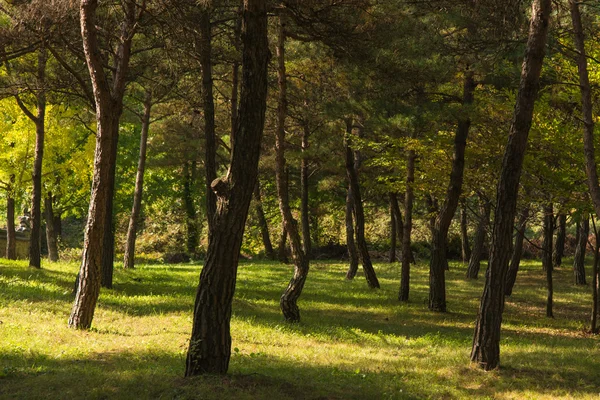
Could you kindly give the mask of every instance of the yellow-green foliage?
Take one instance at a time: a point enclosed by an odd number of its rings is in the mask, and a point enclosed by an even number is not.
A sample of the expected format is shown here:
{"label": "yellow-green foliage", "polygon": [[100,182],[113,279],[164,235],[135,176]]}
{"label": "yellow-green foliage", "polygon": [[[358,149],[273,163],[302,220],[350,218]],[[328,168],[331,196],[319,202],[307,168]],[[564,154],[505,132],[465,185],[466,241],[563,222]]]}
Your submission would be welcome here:
{"label": "yellow-green foliage", "polygon": [[483,282],[464,280],[465,266],[452,264],[448,276],[449,314],[427,312],[427,266],[418,264],[413,270],[411,303],[397,303],[399,264],[375,265],[383,288],[378,291],[369,290],[361,276],[352,282],[344,281],[345,265],[314,262],[301,301],[302,322],[291,326],[283,321],[277,301],[291,274],[290,267],[275,263],[241,263],[232,319],[233,349],[229,376],[183,379],[185,353],[191,329],[193,301],[200,265],[143,265],[134,270],[116,270],[114,289],[102,291],[91,332],[69,330],[67,325],[77,264],[50,263],[41,270],[28,269],[25,263],[0,260],[0,399],[368,399],[475,398],[519,399],[598,398],[600,379],[597,369],[600,352],[600,341],[585,333],[590,303],[589,288],[572,286],[569,265],[555,271],[555,319],[544,318],[544,277],[538,262],[526,263],[518,278],[513,297],[508,299],[502,337],[502,369],[486,374],[468,363],[473,325]]}

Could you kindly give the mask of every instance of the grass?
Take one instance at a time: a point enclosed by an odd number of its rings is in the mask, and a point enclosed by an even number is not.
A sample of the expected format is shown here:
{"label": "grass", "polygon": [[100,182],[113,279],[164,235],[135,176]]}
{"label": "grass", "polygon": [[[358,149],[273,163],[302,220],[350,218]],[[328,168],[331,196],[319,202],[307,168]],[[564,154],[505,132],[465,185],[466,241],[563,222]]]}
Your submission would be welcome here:
{"label": "grass", "polygon": [[182,378],[192,319],[192,306],[200,265],[143,265],[132,271],[115,270],[115,289],[102,291],[91,332],[69,330],[67,321],[73,299],[71,293],[78,265],[47,262],[42,270],[31,270],[22,262],[0,261],[0,399],[423,399],[487,398],[516,399],[598,398],[600,394],[600,339],[586,333],[591,299],[589,287],[574,287],[569,263],[555,272],[555,319],[545,318],[545,284],[540,262],[524,262],[512,297],[507,302],[503,327],[500,370],[484,373],[469,363],[472,334],[483,281],[465,281],[465,266],[454,263],[447,274],[448,314],[431,313],[427,309],[428,266],[420,264],[412,270],[411,303],[397,303],[399,264],[375,265],[383,289],[370,291],[361,275],[351,282],[344,281],[345,264],[314,262],[301,300],[302,323],[291,325],[284,322],[277,301],[291,274],[291,267],[270,262],[246,262],[240,265],[232,324],[233,350],[229,375]]}

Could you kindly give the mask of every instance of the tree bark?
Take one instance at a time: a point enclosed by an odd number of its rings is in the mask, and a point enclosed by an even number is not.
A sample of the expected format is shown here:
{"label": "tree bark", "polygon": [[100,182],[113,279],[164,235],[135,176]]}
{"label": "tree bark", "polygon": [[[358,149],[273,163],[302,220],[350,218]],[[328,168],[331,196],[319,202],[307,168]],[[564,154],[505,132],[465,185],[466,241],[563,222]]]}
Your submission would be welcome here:
{"label": "tree bark", "polygon": [[550,204],[544,206],[543,233],[544,231],[543,244],[542,262],[545,272],[546,270],[547,292],[547,298],[546,317],[553,318],[553,278],[552,274],[553,270],[552,261],[553,237],[554,229],[553,225],[554,221],[553,207],[551,202]]}
{"label": "tree bark", "polygon": [[312,251],[312,246],[310,232],[309,196],[309,160],[307,154],[309,146],[310,129],[308,122],[304,122],[303,127],[302,142],[301,146],[302,150],[301,168],[301,217],[302,237],[303,251],[306,257],[310,260]]}
{"label": "tree bark", "polygon": [[596,334],[598,333],[597,321],[599,304],[598,301],[599,293],[600,289],[599,284],[599,268],[598,266],[600,262],[600,239],[595,223],[594,225],[595,243],[594,250],[594,259],[592,271],[592,301],[591,326],[591,333]]}
{"label": "tree bark", "polygon": [[522,255],[523,243],[525,236],[525,231],[529,214],[529,210],[526,206],[522,211],[519,218],[512,255],[506,277],[505,290],[505,296],[511,296],[519,268]]}
{"label": "tree bark", "polygon": [[57,234],[54,228],[53,198],[51,193],[48,193],[45,198],[44,204],[46,227],[46,233],[48,252],[48,259],[53,262],[57,262],[59,258],[58,251],[58,243]]}
{"label": "tree bark", "polygon": [[349,143],[351,139],[352,131],[352,119],[347,119],[346,124],[346,136],[344,142],[346,154],[346,170],[349,184],[354,200],[353,204],[355,221],[356,235],[357,246],[362,260],[363,269],[367,283],[370,288],[379,288],[380,286],[370,258],[364,232],[364,212],[356,168],[355,167],[355,155]]}
{"label": "tree bark", "polygon": [[583,216],[581,221],[577,223],[576,244],[576,249],[575,251],[573,268],[574,274],[574,280],[576,285],[586,285],[585,258],[589,234],[589,217],[587,214]]}
{"label": "tree bark", "polygon": [[[397,223],[396,218],[394,212],[393,195],[395,194],[391,193],[389,194],[390,202],[389,204],[390,208],[390,243],[389,260],[388,258],[389,263],[394,263],[396,260],[396,244],[397,240],[396,236],[397,228]],[[400,243],[402,242],[400,239]]]}
{"label": "tree bark", "polygon": [[564,255],[564,250],[566,235],[566,214],[560,213],[558,216],[558,224],[557,228],[556,239],[554,243],[554,247],[552,255],[552,265],[555,267],[560,267],[562,264],[562,259]]}
{"label": "tree bark", "polygon": [[474,333],[471,360],[486,370],[496,369],[500,360],[500,334],[504,301],[506,274],[508,267],[519,184],[523,161],[532,119],[534,106],[539,84],[539,78],[543,61],[551,8],[551,0],[534,0],[528,40],[522,67],[521,78],[507,144],[503,160],[500,178],[498,183],[496,206],[488,266],[484,288]]}
{"label": "tree bark", "polygon": [[186,230],[187,234],[186,243],[186,252],[192,257],[194,257],[199,243],[199,237],[197,216],[196,207],[193,196],[193,190],[196,180],[196,165],[195,161],[186,161],[184,165],[183,174],[184,181],[183,198],[186,216]]}
{"label": "tree bark", "polygon": [[137,233],[138,222],[141,212],[146,158],[148,135],[150,123],[150,118],[152,103],[152,96],[150,91],[147,91],[144,103],[144,111],[142,119],[139,156],[134,193],[133,205],[129,221],[124,258],[123,268],[128,269],[134,268],[135,262],[135,248]]}
{"label": "tree bark", "polygon": [[289,261],[287,255],[287,236],[288,238],[287,231],[285,225],[282,220],[282,222],[280,236],[278,244],[278,260],[282,263],[286,264],[290,262]]}
{"label": "tree bark", "polygon": [[260,185],[258,179],[256,186],[254,190],[254,197],[256,204],[256,213],[263,242],[266,257],[271,260],[274,260],[275,258],[274,250],[270,239],[270,235],[267,222],[262,205],[260,190]]}
{"label": "tree bark", "polygon": [[[466,143],[471,123],[471,119],[467,116],[459,119],[454,141],[454,153],[450,178],[445,200],[439,213],[436,218],[432,233],[429,288],[429,310],[446,313],[445,271],[448,266],[446,251],[448,230],[458,205],[461,192],[464,172],[464,162]],[[476,85],[472,71],[467,70],[464,77],[462,105],[467,107],[473,103],[474,93]]]}
{"label": "tree bark", "polygon": [[209,232],[209,242],[206,262],[201,274],[195,302],[193,328],[186,360],[186,376],[210,373],[227,373],[231,351],[230,323],[232,303],[235,287],[238,262],[245,224],[252,195],[257,179],[260,147],[264,125],[268,79],[267,77],[269,53],[267,34],[267,16],[265,0],[245,0],[243,12],[243,31],[242,76],[239,113],[236,123],[235,144],[232,150],[230,166],[227,175],[214,181],[212,187],[217,197],[217,208],[214,220]]}
{"label": "tree bark", "polygon": [[407,160],[406,183],[405,196],[404,200],[405,204],[405,214],[403,230],[401,269],[401,278],[399,294],[399,301],[407,302],[409,298],[410,278],[410,263],[414,261],[411,249],[412,217],[413,210],[414,192],[413,187],[414,183],[416,152],[412,149],[407,150]]}
{"label": "tree bark", "polygon": [[345,219],[346,242],[349,259],[349,267],[345,279],[350,280],[354,279],[358,270],[359,258],[355,240],[354,223],[354,199],[351,187],[349,184],[348,186],[346,198]]}
{"label": "tree bark", "polygon": [[462,260],[465,264],[471,257],[471,249],[469,244],[468,231],[467,210],[466,205],[466,201],[463,197],[460,202],[460,210],[461,214],[460,214],[461,244],[461,250]]}
{"label": "tree bark", "polygon": [[113,284],[114,261],[115,245],[115,224],[113,215],[115,186],[116,178],[116,168],[118,148],[119,128],[119,119],[113,119],[113,125],[112,132],[114,132],[114,139],[111,143],[109,158],[109,172],[107,184],[107,195],[105,203],[104,233],[103,237],[102,254],[101,279],[101,287],[111,289]]}
{"label": "tree bark", "polygon": [[480,263],[487,235],[487,228],[489,224],[491,209],[491,205],[489,201],[481,196],[480,197],[480,219],[478,225],[473,247],[467,271],[467,279],[477,279],[480,268]]}
{"label": "tree bark", "polygon": [[76,297],[69,320],[69,326],[78,329],[90,329],[100,289],[103,249],[107,211],[112,193],[110,189],[114,180],[110,177],[115,159],[112,155],[118,139],[118,121],[122,112],[126,78],[131,51],[131,44],[137,25],[136,5],[134,1],[127,0],[123,2],[125,16],[122,25],[120,41],[114,58],[112,86],[105,73],[102,55],[97,35],[96,18],[97,0],[80,0],[80,22],[85,56],[91,78],[96,110],[97,128],[92,187],[88,216],[85,230],[83,256],[77,284]]}

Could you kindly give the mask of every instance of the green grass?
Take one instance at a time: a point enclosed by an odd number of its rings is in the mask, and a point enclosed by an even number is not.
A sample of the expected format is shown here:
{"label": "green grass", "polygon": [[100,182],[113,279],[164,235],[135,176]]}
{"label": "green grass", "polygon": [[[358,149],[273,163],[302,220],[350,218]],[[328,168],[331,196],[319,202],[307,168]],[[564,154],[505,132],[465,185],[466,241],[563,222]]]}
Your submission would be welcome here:
{"label": "green grass", "polygon": [[0,260],[0,399],[422,399],[487,398],[512,399],[598,398],[600,394],[600,339],[586,334],[591,298],[589,287],[574,287],[569,263],[555,272],[555,319],[545,319],[545,284],[540,262],[524,262],[512,297],[507,300],[503,327],[500,370],[485,373],[468,363],[472,334],[483,281],[465,281],[465,266],[453,263],[447,275],[448,314],[436,314],[426,310],[428,266],[421,264],[412,269],[411,303],[397,303],[399,264],[379,264],[375,266],[383,289],[370,291],[361,275],[352,282],[344,281],[345,264],[314,262],[301,300],[302,323],[290,325],[283,321],[277,302],[291,275],[291,267],[269,262],[247,262],[240,265],[232,325],[233,349],[229,376],[182,378],[192,319],[192,306],[200,265],[143,265],[133,271],[115,270],[115,289],[102,291],[91,332],[69,330],[67,321],[73,299],[71,292],[78,265],[47,262],[42,270],[28,269],[25,263]]}

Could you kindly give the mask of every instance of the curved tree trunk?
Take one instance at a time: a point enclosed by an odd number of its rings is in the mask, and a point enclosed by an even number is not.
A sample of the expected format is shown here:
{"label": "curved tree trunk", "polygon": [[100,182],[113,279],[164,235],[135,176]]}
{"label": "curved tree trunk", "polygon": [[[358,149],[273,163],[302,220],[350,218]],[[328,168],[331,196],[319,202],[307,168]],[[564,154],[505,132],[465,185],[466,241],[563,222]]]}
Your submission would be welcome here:
{"label": "curved tree trunk", "polygon": [[472,279],[477,279],[480,268],[480,263],[487,235],[487,228],[489,224],[491,209],[491,203],[486,199],[480,196],[480,219],[478,225],[470,260],[467,271],[467,278]]}
{"label": "curved tree trunk", "polygon": [[44,204],[46,227],[46,233],[48,252],[48,259],[54,262],[58,261],[59,257],[58,252],[58,243],[57,234],[54,228],[53,196],[49,192],[45,198]]}
{"label": "curved tree trunk", "polygon": [[523,243],[525,236],[525,231],[529,214],[529,210],[526,206],[522,211],[520,215],[516,231],[514,246],[509,268],[507,272],[505,286],[505,296],[511,296],[519,268],[522,255]]}
{"label": "curved tree trunk", "polygon": [[466,205],[466,201],[463,197],[460,201],[460,215],[461,245],[461,250],[462,260],[465,264],[471,257],[471,249],[469,244],[468,231],[467,210]]}
{"label": "curved tree trunk", "polygon": [[258,162],[266,109],[267,76],[269,53],[267,37],[267,18],[265,0],[245,0],[243,12],[243,42],[242,75],[239,112],[236,124],[235,144],[232,150],[231,161],[227,176],[213,181],[212,187],[218,199],[215,217],[209,233],[209,242],[206,261],[201,274],[195,302],[193,328],[187,355],[185,376],[189,376],[207,373],[227,373],[231,351],[230,323],[232,303],[235,287],[238,261],[246,219],[253,191],[255,187],[258,173]]}
{"label": "curved tree trunk", "polygon": [[133,204],[128,227],[125,250],[123,268],[127,269],[134,268],[135,262],[135,248],[137,233],[138,222],[141,212],[146,158],[148,135],[150,123],[150,116],[152,104],[152,98],[151,93],[148,89],[144,103],[144,113],[142,117],[142,121],[140,143],[140,147],[134,194]]}
{"label": "curved tree trunk", "polygon": [[543,233],[544,231],[542,261],[545,272],[546,270],[547,290],[547,303],[546,316],[553,319],[553,278],[552,274],[553,270],[552,261],[552,254],[553,244],[552,246],[554,226],[553,228],[554,219],[552,202],[544,207]]}
{"label": "curved tree trunk", "polygon": [[552,4],[550,0],[534,0],[532,7],[532,15],[518,93],[498,184],[495,215],[493,226],[489,260],[483,292],[474,333],[471,360],[485,370],[496,369],[500,360],[500,334],[504,302],[505,281],[509,262],[513,228],[521,171],[533,114],[533,110],[539,86],[539,78],[543,62],[550,15]]}
{"label": "curved tree trunk", "polygon": [[[446,312],[445,271],[448,267],[446,251],[448,230],[458,205],[461,192],[464,172],[464,160],[466,144],[471,122],[469,117],[459,119],[454,141],[454,153],[449,185],[447,189],[446,198],[442,207],[436,218],[432,233],[429,285],[429,309],[433,311]],[[467,106],[473,103],[474,92],[476,85],[472,71],[466,70],[464,78],[462,106]]]}
{"label": "curved tree trunk", "polygon": [[379,288],[380,286],[370,258],[366,242],[364,230],[365,221],[364,220],[364,212],[356,168],[355,167],[355,155],[349,143],[352,132],[352,120],[347,118],[346,125],[346,136],[344,142],[346,154],[346,170],[349,184],[354,200],[353,204],[355,221],[356,237],[357,246],[362,260],[363,270],[367,283],[370,288]]}
{"label": "curved tree trunk", "polygon": [[589,217],[587,214],[583,216],[581,221],[577,223],[576,244],[576,249],[575,251],[573,268],[574,274],[574,280],[576,285],[586,285],[585,258],[589,234]]}
{"label": "curved tree trunk", "polygon": [[359,258],[355,240],[354,225],[354,200],[352,190],[350,185],[348,185],[346,200],[345,219],[346,242],[349,259],[349,267],[345,279],[350,280],[354,279],[358,270]]}
{"label": "curved tree trunk", "polygon": [[287,81],[285,65],[285,44],[286,36],[283,23],[280,16],[279,21],[278,32],[277,57],[279,94],[278,99],[278,117],[276,135],[276,179],[280,212],[289,239],[291,253],[294,264],[294,274],[287,287],[280,299],[280,307],[287,322],[300,322],[300,312],[296,303],[302,292],[309,269],[309,261],[303,250],[300,235],[297,228],[297,224],[293,217],[289,203],[288,181],[286,171],[285,146],[285,122],[287,115]]}
{"label": "curved tree trunk", "polygon": [[410,149],[407,153],[406,189],[405,192],[405,214],[403,230],[401,278],[399,294],[399,301],[407,302],[409,298],[410,278],[410,263],[414,261],[412,254],[411,247],[412,219],[414,195],[414,191],[413,187],[414,181],[416,154],[414,150]]}
{"label": "curved tree trunk", "polygon": [[566,214],[560,213],[558,216],[558,224],[557,228],[556,239],[554,243],[554,247],[552,255],[552,265],[555,267],[560,267],[562,264],[562,259],[564,255],[564,250],[566,235]]}
{"label": "curved tree trunk", "polygon": [[256,210],[256,214],[261,232],[266,257],[271,260],[275,260],[275,255],[271,241],[267,222],[262,205],[259,181],[257,180],[256,186],[254,190],[254,197],[256,204],[255,208]]}

